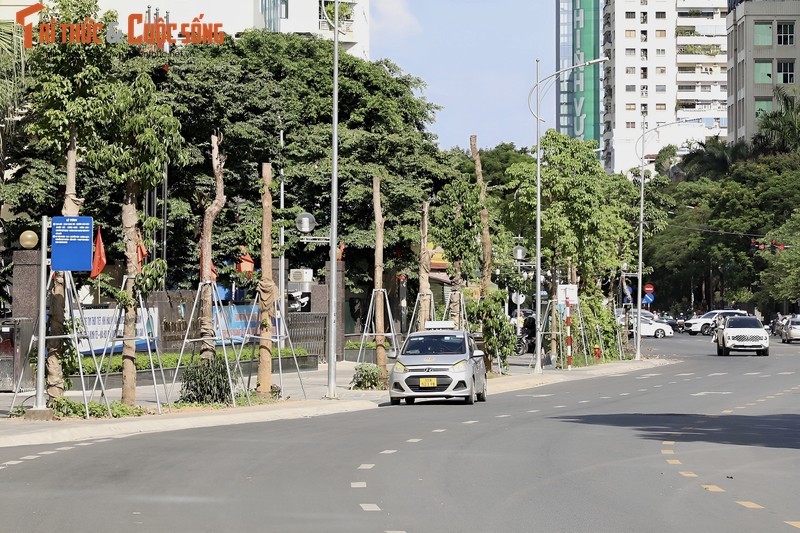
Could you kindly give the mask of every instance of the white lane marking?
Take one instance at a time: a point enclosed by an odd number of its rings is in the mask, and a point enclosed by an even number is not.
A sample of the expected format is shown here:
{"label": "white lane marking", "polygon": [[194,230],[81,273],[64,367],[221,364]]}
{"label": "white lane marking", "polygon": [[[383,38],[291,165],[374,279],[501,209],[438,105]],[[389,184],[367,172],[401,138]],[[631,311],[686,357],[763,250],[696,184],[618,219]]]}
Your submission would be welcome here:
{"label": "white lane marking", "polygon": [[529,413],[537,413],[541,411],[537,409],[533,410],[526,411]]}
{"label": "white lane marking", "polygon": [[768,374],[764,375],[758,377],[765,378],[771,377],[772,376]]}
{"label": "white lane marking", "polygon": [[436,429],[431,432],[438,433],[442,433],[448,431],[445,429]]}
{"label": "white lane marking", "polygon": [[39,452],[39,455],[49,455],[54,454],[59,452],[55,450],[50,450],[52,451],[45,451]]}
{"label": "white lane marking", "polygon": [[762,373],[760,372],[749,372],[744,374],[744,375],[749,376],[754,375],[758,375]]}
{"label": "white lane marking", "polygon": [[783,372],[779,372],[778,375],[791,375],[795,373],[794,371],[787,371]]}
{"label": "white lane marking", "polygon": [[621,396],[626,396],[631,394],[627,392],[622,393],[618,394]]}
{"label": "white lane marking", "polygon": [[565,405],[558,405],[554,406],[554,408],[563,408],[567,406]]}
{"label": "white lane marking", "polygon": [[732,394],[732,392],[726,391],[705,391],[701,392],[690,394],[692,396],[696,396],[715,395],[727,395]]}
{"label": "white lane marking", "polygon": [[672,382],[669,382],[669,384],[675,384],[678,382],[674,381],[670,381]]}
{"label": "white lane marking", "polygon": [[638,392],[645,392],[649,389],[643,388],[642,389],[638,389]]}
{"label": "white lane marking", "polygon": [[480,422],[476,420],[470,420],[468,421],[464,421],[463,424],[474,424]]}
{"label": "white lane marking", "polygon": [[31,460],[40,458],[40,456],[38,455],[28,455],[30,456],[25,456],[20,459],[22,460]]}
{"label": "white lane marking", "polygon": [[606,396],[602,396],[599,398],[604,399],[609,399],[612,397]]}
{"label": "white lane marking", "polygon": [[519,397],[525,397],[540,398],[544,398],[549,397],[554,395],[552,394],[523,394],[521,395],[516,395]]}
{"label": "white lane marking", "polygon": [[712,377],[719,376],[727,375],[727,372],[716,372],[708,375],[708,377]]}
{"label": "white lane marking", "polygon": [[74,449],[74,447],[70,446],[64,446],[66,447],[60,447],[55,449],[59,451],[64,451]]}
{"label": "white lane marking", "polygon": [[388,449],[380,452],[380,454],[393,454],[397,452],[397,450]]}
{"label": "white lane marking", "polygon": [[408,533],[405,531],[401,531],[389,530],[385,530],[384,533]]}
{"label": "white lane marking", "polygon": [[24,461],[7,461],[2,464],[4,465],[15,465],[20,464]]}
{"label": "white lane marking", "polygon": [[635,379],[647,379],[651,377],[654,377],[662,375],[659,373],[650,373],[638,377]]}
{"label": "white lane marking", "polygon": [[502,415],[496,415],[496,418],[504,418],[509,417],[512,415],[504,414]]}
{"label": "white lane marking", "polygon": [[695,374],[693,373],[681,373],[679,374],[674,375],[677,377],[687,376],[691,376]]}
{"label": "white lane marking", "polygon": [[580,401],[578,402],[580,403],[590,403],[590,400],[582,400]]}
{"label": "white lane marking", "polygon": [[357,468],[360,470],[366,470],[374,468],[375,464],[362,464]]}
{"label": "white lane marking", "polygon": [[379,511],[381,510],[379,506],[375,504],[362,504],[364,503],[360,504],[360,505],[363,511]]}
{"label": "white lane marking", "polygon": [[77,446],[88,446],[93,444],[93,442],[83,442],[79,443],[76,443]]}
{"label": "white lane marking", "polygon": [[113,439],[108,438],[110,439],[104,439],[93,441],[97,443],[109,442],[113,440]]}
{"label": "white lane marking", "polygon": [[409,439],[405,442],[413,443],[416,443],[421,441],[423,439],[415,438],[411,438],[413,439]]}
{"label": "white lane marking", "polygon": [[654,385],[654,388],[659,388],[663,387],[663,384],[657,384],[659,385]]}
{"label": "white lane marking", "polygon": [[366,488],[367,485],[366,482],[361,481],[359,482],[351,482],[350,484],[351,488]]}

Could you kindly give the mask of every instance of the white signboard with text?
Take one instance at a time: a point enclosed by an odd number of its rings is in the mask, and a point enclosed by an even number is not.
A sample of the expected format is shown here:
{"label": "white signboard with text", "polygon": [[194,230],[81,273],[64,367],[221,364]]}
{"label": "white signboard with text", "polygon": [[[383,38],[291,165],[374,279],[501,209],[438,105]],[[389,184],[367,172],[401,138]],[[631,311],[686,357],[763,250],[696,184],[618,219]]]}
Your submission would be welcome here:
{"label": "white signboard with text", "polygon": [[[80,353],[90,353],[92,348],[98,356],[102,352],[109,334],[109,330],[113,327],[115,309],[84,309],[85,329],[89,339],[80,339],[79,349]],[[151,338],[156,338],[158,334],[158,308],[150,308],[148,310],[152,319],[148,325]],[[141,310],[137,310],[136,337],[141,338],[137,343],[143,342],[146,336],[143,317]],[[119,321],[116,334],[112,334],[112,338],[123,337],[124,315]],[[122,347],[122,341],[113,342],[113,347]],[[107,353],[113,352],[110,345]]]}

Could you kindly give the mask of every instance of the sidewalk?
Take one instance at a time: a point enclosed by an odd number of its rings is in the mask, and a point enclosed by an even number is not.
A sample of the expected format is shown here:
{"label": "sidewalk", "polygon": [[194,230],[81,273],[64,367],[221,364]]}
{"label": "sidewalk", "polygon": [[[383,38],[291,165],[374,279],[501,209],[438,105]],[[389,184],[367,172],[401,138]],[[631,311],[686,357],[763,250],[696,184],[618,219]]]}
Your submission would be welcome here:
{"label": "sidewalk", "polygon": [[[15,418],[0,418],[0,447],[48,444],[71,441],[125,436],[134,434],[312,417],[330,414],[373,409],[388,402],[388,391],[349,390],[356,363],[341,360],[336,366],[336,398],[327,399],[328,368],[326,364],[320,364],[318,370],[301,372],[302,386],[296,372],[286,372],[281,375],[273,374],[271,383],[283,386],[284,400],[274,404],[205,411],[182,410],[170,412],[166,406],[162,407],[164,414],[120,419],[72,419],[47,422],[36,422]],[[516,357],[510,360],[509,373],[489,380],[489,397],[495,394],[568,381],[626,373],[665,365],[675,361],[656,358],[633,361],[625,361],[569,370],[545,368],[542,374],[534,374],[528,366],[531,357]],[[137,404],[155,411],[155,392],[153,386],[137,387]],[[13,397],[13,393],[0,393],[0,416],[6,417]],[[33,405],[32,393],[19,393],[16,404]],[[109,400],[120,399],[121,389],[108,389]],[[80,391],[70,391],[69,396],[79,400],[83,397]],[[174,401],[179,394],[179,384],[171,394]],[[163,402],[165,387],[159,386],[159,395]]]}

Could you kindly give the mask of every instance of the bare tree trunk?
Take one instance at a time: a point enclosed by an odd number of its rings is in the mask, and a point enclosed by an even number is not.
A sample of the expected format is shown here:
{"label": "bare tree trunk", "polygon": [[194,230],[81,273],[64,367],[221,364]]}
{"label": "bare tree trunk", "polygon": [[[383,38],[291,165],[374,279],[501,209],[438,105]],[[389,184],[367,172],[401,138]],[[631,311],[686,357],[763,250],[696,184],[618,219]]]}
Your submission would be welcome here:
{"label": "bare tree trunk", "polygon": [[[260,308],[259,355],[257,393],[258,397],[268,397],[271,393],[271,380],[273,347],[271,339],[271,327],[275,309],[276,295],[276,288],[272,276],[272,195],[270,189],[272,182],[272,167],[270,163],[262,163],[262,170],[263,187],[261,196],[262,204],[261,274],[261,279],[259,283]],[[281,320],[285,320],[285,316],[281,316]]]}
{"label": "bare tree trunk", "polygon": [[[215,198],[205,211],[203,221],[200,240],[201,270],[201,282],[212,282],[212,238],[214,221],[224,207],[226,199],[224,192],[223,172],[225,157],[219,154],[219,146],[222,142],[222,133],[211,135],[212,161],[212,166],[215,179]],[[213,337],[215,336],[212,317],[213,296],[210,284],[204,283],[201,288],[201,305],[199,317],[200,331],[200,336],[206,340],[201,344],[200,356],[202,360],[211,360],[215,355],[216,351]]]}
{"label": "bare tree trunk", "polygon": [[556,331],[558,330],[557,311],[556,307],[558,286],[557,271],[556,262],[554,257],[552,265],[551,292],[550,300],[551,298],[551,326],[552,332],[551,337],[551,354],[557,354],[557,342]]}
{"label": "bare tree trunk", "polygon": [[127,405],[134,406],[136,401],[136,387],[135,346],[137,307],[134,297],[134,285],[138,270],[138,257],[137,253],[138,239],[137,226],[138,222],[137,199],[139,189],[135,180],[129,179],[126,184],[126,191],[122,208],[123,239],[125,244],[126,272],[127,280],[124,288],[129,304],[125,309],[123,325],[123,343],[122,360],[123,364],[122,373],[122,402]]}
{"label": "bare tree trunk", "polygon": [[[77,132],[77,127],[73,123],[70,127],[70,134],[67,152],[65,197],[62,209],[62,216],[78,216],[83,202],[83,198],[78,198],[76,190]],[[52,339],[47,342],[48,354],[46,362],[47,386],[47,393],[50,398],[57,398],[62,396],[64,392],[64,382],[61,364],[61,347],[64,339]],[[57,336],[64,334],[65,284],[63,272],[58,272],[55,277],[52,292],[49,323],[50,335]],[[46,242],[40,244],[46,247]]]}
{"label": "bare tree trunk", "polygon": [[455,323],[455,329],[460,329],[465,326],[462,322],[461,296],[462,278],[462,259],[453,260],[454,276],[454,285],[453,283],[448,309],[449,319]]}
{"label": "bare tree trunk", "polygon": [[470,138],[470,146],[472,156],[475,166],[477,181],[479,188],[479,201],[482,207],[480,214],[481,227],[482,263],[482,273],[480,285],[480,297],[483,298],[488,294],[488,290],[491,279],[491,269],[492,253],[491,240],[489,228],[489,215],[486,202],[487,188],[487,184],[483,179],[482,168],[480,156],[477,146],[477,136],[473,134]]}
{"label": "bare tree trunk", "polygon": [[[384,219],[382,212],[380,190],[381,178],[377,175],[373,175],[373,202],[375,221],[374,280],[374,289],[383,289],[384,259],[383,255],[384,239]],[[376,362],[380,370],[381,382],[385,387],[388,382],[388,374],[386,363],[384,312],[384,298],[376,293],[375,302],[376,358]]]}
{"label": "bare tree trunk", "polygon": [[428,248],[428,224],[429,202],[425,200],[422,204],[420,235],[419,283],[419,313],[417,317],[417,328],[420,332],[425,330],[425,323],[429,318],[431,314],[431,291],[429,277],[431,269],[431,254]]}

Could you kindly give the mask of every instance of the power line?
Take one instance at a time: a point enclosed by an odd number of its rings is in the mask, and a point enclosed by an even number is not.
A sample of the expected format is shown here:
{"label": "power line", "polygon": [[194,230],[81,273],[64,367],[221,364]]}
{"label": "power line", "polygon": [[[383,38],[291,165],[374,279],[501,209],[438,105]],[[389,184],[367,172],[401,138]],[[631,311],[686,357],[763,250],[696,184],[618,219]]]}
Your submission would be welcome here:
{"label": "power line", "polygon": [[709,233],[749,237],[762,238],[767,236],[763,234],[757,234],[737,232],[732,232],[720,230],[711,229],[707,228],[702,228],[683,226],[675,224],[666,224],[669,226],[689,230]]}

